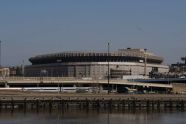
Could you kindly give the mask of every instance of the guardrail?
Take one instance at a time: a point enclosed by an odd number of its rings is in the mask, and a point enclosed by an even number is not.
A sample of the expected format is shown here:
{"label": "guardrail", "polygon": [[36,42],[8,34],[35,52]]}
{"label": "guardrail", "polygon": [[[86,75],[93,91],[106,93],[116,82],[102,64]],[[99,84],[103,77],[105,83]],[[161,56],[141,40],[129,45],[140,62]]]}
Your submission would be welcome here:
{"label": "guardrail", "polygon": [[3,80],[9,80],[7,81],[14,80],[14,81],[21,80],[37,80],[35,81],[44,80],[74,80],[77,78],[71,77],[7,77],[0,79]]}

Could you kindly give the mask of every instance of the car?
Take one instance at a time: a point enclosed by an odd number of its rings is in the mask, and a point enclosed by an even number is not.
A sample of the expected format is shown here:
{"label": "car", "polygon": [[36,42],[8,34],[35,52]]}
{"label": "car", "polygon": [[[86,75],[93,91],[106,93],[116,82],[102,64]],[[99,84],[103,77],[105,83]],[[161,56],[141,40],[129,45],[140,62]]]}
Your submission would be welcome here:
{"label": "car", "polygon": [[178,78],[183,79],[185,79],[186,77],[185,76],[181,76]]}

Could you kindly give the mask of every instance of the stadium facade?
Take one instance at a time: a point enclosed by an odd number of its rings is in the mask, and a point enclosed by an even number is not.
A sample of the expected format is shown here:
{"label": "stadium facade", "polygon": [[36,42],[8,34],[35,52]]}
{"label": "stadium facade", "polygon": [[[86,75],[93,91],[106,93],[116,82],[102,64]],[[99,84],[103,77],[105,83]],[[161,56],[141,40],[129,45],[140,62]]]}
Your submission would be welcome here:
{"label": "stadium facade", "polygon": [[[28,60],[32,63],[32,65],[26,66],[25,69],[25,76],[51,76],[67,77],[86,78],[103,79],[107,77],[108,75],[108,69],[111,78],[122,78],[123,76],[132,75],[138,76],[141,75],[149,75],[150,72],[157,72],[162,73],[167,72],[169,71],[169,67],[165,65],[163,65],[163,58],[156,55],[143,49],[134,49],[128,48],[126,49],[120,49],[116,51],[107,53],[108,52],[66,52],[50,54],[42,55],[38,55],[34,57],[32,57]],[[108,67],[109,64],[109,69]]]}

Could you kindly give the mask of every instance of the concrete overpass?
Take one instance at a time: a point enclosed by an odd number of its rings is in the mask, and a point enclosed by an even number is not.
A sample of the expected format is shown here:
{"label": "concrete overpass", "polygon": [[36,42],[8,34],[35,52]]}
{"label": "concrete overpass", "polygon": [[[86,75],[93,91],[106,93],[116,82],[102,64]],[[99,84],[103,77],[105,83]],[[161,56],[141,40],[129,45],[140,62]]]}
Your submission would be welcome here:
{"label": "concrete overpass", "polygon": [[[24,86],[24,85],[33,84],[42,84],[44,87],[44,85],[53,84],[83,84],[100,85],[108,84],[108,82],[107,80],[86,78],[82,79],[78,79],[69,77],[6,77],[8,78],[4,78],[0,79],[1,85],[5,84],[6,86],[13,85],[19,85],[17,84]],[[154,83],[150,83],[144,82],[146,83],[140,82],[134,82],[126,80],[116,79],[111,79],[109,84],[114,85],[121,85],[136,86],[149,87],[166,88],[172,89],[172,84],[166,84]]]}

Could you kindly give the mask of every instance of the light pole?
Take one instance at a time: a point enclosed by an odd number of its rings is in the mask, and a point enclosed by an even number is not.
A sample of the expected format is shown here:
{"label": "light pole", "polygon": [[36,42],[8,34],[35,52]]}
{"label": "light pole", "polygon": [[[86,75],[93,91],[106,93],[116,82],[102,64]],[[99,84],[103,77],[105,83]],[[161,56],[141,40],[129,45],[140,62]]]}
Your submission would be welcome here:
{"label": "light pole", "polygon": [[108,88],[108,95],[110,92],[110,85],[109,87],[110,83],[110,65],[109,61],[110,51],[110,43],[108,41],[108,49],[107,53],[108,51],[107,55],[108,69],[107,77],[108,81],[107,90]]}
{"label": "light pole", "polygon": [[146,53],[147,49],[144,49],[144,76],[146,77],[147,64],[147,57]]}
{"label": "light pole", "polygon": [[62,81],[63,74],[61,74],[61,80],[62,80],[60,88],[60,92],[64,93],[63,92],[63,79]]}
{"label": "light pole", "polygon": [[24,63],[24,59],[22,62],[22,77],[26,76],[25,75],[25,73],[24,66],[25,68]]}
{"label": "light pole", "polygon": [[57,79],[58,85],[58,95],[60,91],[59,80],[59,74],[57,72],[58,78],[57,76],[58,81]]}

